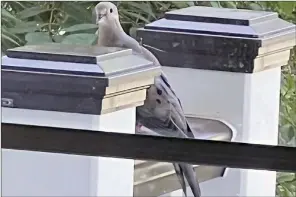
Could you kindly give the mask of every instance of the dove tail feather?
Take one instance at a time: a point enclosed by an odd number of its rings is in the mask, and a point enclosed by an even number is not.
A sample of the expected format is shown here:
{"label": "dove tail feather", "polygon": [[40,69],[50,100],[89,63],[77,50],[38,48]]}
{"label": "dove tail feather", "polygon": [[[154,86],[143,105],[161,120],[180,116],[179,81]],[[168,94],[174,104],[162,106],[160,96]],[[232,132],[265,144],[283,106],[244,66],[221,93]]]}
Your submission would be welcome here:
{"label": "dove tail feather", "polygon": [[173,165],[175,169],[175,171],[181,185],[183,192],[185,195],[187,197],[186,182],[184,176],[184,174],[180,165],[176,163],[173,163]]}
{"label": "dove tail feather", "polygon": [[201,192],[200,187],[198,181],[196,177],[195,171],[192,165],[187,164],[183,163],[181,164],[179,164],[189,185],[194,196],[195,197],[201,197]]}

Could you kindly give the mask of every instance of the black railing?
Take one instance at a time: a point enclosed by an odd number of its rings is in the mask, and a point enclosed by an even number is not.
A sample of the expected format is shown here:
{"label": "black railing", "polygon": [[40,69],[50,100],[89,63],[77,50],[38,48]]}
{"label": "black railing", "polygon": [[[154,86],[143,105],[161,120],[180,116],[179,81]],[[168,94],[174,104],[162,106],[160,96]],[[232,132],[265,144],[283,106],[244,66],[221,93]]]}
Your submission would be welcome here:
{"label": "black railing", "polygon": [[177,138],[127,134],[122,134],[110,132],[106,132],[60,128],[33,126],[12,124],[2,123],[2,148],[9,149],[37,151],[92,156],[99,156],[161,161],[168,162],[176,161],[177,162],[186,162],[194,164],[213,165],[235,168],[257,169],[279,171],[296,172],[296,148],[279,146],[263,145],[231,142]]}

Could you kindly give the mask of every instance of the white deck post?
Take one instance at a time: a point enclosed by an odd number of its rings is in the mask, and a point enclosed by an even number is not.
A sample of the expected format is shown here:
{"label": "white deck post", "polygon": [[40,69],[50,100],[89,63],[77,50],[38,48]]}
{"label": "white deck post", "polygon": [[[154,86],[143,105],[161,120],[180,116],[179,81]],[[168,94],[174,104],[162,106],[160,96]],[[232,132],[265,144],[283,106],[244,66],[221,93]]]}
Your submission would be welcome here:
{"label": "white deck post", "polygon": [[[166,13],[165,18],[151,23],[139,31],[138,37],[142,39],[142,43],[160,50],[151,50],[159,59],[171,85],[181,100],[185,113],[211,119],[219,119],[229,124],[236,133],[232,141],[260,144],[276,145],[278,140],[278,126],[281,74],[281,66],[286,65],[288,61],[291,48],[296,45],[295,40],[295,25],[279,19],[277,13],[235,9],[227,9],[203,7],[190,7]],[[218,178],[201,183],[202,196],[275,196],[276,178],[276,172],[260,170],[228,169],[223,178]],[[180,196],[180,192],[175,191],[173,196]]]}
{"label": "white deck post", "polygon": [[[134,159],[123,159],[96,157],[78,156],[59,154],[10,150],[4,149],[2,153],[2,191],[4,196],[121,196],[133,196]],[[120,133],[134,133],[135,129],[135,108],[130,108],[103,115],[91,115],[68,113],[15,109],[8,109],[2,108],[2,121],[8,123],[16,123],[43,126],[47,126],[104,131],[112,131]]]}
{"label": "white deck post", "polygon": [[[2,124],[14,124],[16,129],[20,125],[33,125],[42,127],[67,128],[107,132],[135,134],[136,110],[137,106],[143,105],[146,95],[146,90],[154,81],[155,76],[160,75],[160,67],[145,59],[133,54],[131,49],[111,48],[106,47],[57,45],[55,44],[18,47],[10,50],[10,55],[2,57],[1,68],[2,92]],[[40,197],[57,196],[133,196],[134,184],[134,160],[105,157],[96,157],[26,151],[19,150],[56,150],[51,143],[45,143],[47,147],[43,149],[36,141],[38,137],[29,134],[35,133],[27,126],[21,137],[2,139],[7,144],[17,143],[18,147],[7,145],[7,149],[3,150],[2,161],[2,196],[36,196]],[[72,138],[67,136],[62,143],[71,143]],[[73,146],[77,149],[84,144],[78,143]],[[31,143],[34,148],[25,146],[26,143]]]}
{"label": "white deck post", "polygon": [[[165,72],[183,103],[185,112],[189,114],[194,114],[198,116],[220,119],[227,122],[234,128],[236,135],[233,141],[263,144],[269,144],[276,145],[278,137],[278,119],[279,105],[280,73],[280,67],[253,74],[248,74],[212,71],[187,69],[181,68],[172,68],[166,67]],[[225,196],[275,196],[276,172],[265,171],[261,170],[228,169],[224,177],[201,183],[201,188],[204,196],[212,196],[216,195]],[[180,81],[174,80],[180,76],[186,76],[187,80]],[[194,92],[186,91],[191,88],[195,90]],[[184,90],[184,86],[189,87]]]}

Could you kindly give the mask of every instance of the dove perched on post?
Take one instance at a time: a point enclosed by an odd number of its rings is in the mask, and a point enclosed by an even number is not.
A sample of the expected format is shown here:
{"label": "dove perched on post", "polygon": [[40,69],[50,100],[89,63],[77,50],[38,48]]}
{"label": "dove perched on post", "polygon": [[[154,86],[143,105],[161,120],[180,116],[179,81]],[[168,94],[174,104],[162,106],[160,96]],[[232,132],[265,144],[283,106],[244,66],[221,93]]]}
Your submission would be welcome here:
{"label": "dove perched on post", "polygon": [[[151,131],[156,135],[180,137],[184,138],[193,137],[192,131],[191,130],[184,115],[180,100],[179,100],[169,84],[167,79],[163,73],[160,76],[155,78],[154,84],[147,91],[147,96],[143,106],[137,107],[136,111],[137,133],[144,133],[147,131]],[[134,54],[141,56],[159,66],[160,64],[156,57],[148,50],[142,46],[134,39],[126,34],[121,26],[117,6],[110,2],[101,2],[96,5],[94,10],[96,18],[96,22],[99,26],[98,32],[98,46],[113,47],[119,47],[132,49]],[[174,167],[182,187],[185,196],[187,196],[186,187],[186,180],[189,185],[194,196],[195,197],[200,197],[200,191],[199,184],[192,165],[184,163],[173,163]]]}

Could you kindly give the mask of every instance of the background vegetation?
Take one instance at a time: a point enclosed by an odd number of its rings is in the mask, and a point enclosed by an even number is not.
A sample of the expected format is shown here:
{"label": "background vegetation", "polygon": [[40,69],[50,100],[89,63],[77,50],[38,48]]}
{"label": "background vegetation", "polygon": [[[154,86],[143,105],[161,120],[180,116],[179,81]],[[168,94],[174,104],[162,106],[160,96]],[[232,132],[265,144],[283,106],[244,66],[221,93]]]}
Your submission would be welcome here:
{"label": "background vegetation", "polygon": [[[97,27],[92,20],[92,8],[99,2],[82,1],[84,2],[47,2],[1,1],[1,22],[2,26],[1,30],[1,49],[3,55],[7,49],[28,44],[55,43],[68,43],[88,45],[94,44],[97,38],[95,32]],[[231,1],[227,2],[221,1],[185,1],[181,2],[115,2],[119,8],[120,18],[126,32],[134,36],[135,34],[135,29],[162,17],[165,11],[197,5],[205,6],[222,7],[238,9],[267,10],[278,12],[280,17],[290,22],[296,23],[296,2],[279,2]],[[282,82],[280,111],[279,138],[279,144],[287,146],[296,146],[296,47],[292,52],[289,64],[282,69]],[[296,196],[296,174],[290,173],[278,173],[276,195],[283,197],[289,197]]]}

